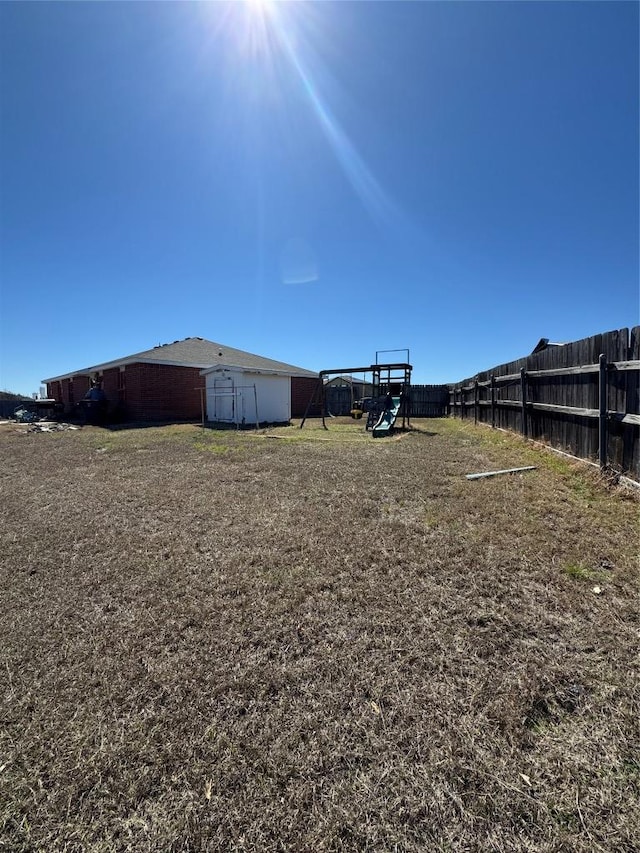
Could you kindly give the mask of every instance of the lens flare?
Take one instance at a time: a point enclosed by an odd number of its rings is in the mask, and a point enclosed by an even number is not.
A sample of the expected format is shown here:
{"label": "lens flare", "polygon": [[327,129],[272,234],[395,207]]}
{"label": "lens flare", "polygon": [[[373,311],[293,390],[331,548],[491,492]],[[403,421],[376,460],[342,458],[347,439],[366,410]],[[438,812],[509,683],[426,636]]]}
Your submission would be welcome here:
{"label": "lens flare", "polygon": [[[310,69],[301,58],[304,52],[311,54],[311,50],[305,51],[300,47],[301,41],[293,34],[293,28],[283,17],[274,15],[271,20],[279,44],[291,67],[295,72],[305,92],[327,141],[351,186],[370,215],[377,223],[387,225],[398,216],[399,211],[365,162],[346,132],[321,96]],[[305,4],[296,4],[296,8],[304,8]]]}
{"label": "lens flare", "polygon": [[[314,3],[278,3],[271,0],[245,0],[235,4],[224,28],[226,34],[236,46],[236,63],[238,53],[251,63],[251,68],[237,69],[233,78],[244,81],[245,97],[258,97],[283,112],[281,117],[286,123],[287,97],[291,79],[296,79],[310,106],[319,126],[333,154],[352,189],[374,221],[386,227],[399,223],[402,218],[397,207],[360,154],[355,144],[330,108],[316,81],[318,77],[323,78],[329,69],[323,68],[314,39],[321,39],[321,28],[310,26],[319,22]],[[319,72],[314,76],[313,67]]]}

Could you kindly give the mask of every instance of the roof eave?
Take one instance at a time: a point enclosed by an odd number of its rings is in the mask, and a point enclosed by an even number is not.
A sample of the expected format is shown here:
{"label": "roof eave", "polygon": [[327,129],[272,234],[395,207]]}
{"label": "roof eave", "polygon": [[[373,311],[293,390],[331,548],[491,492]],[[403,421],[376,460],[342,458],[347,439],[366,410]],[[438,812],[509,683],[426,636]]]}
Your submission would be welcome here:
{"label": "roof eave", "polygon": [[263,375],[270,375],[285,376],[299,378],[317,378],[317,375],[309,371],[254,367],[243,365],[226,364],[218,363],[200,370],[200,375],[205,376],[215,371],[228,370],[240,370],[246,373],[253,373]]}
{"label": "roof eave", "polygon": [[89,374],[128,365],[140,363],[145,364],[153,364],[201,369],[205,368],[209,366],[208,362],[198,363],[179,361],[171,361],[164,359],[158,359],[129,357],[70,372],[57,376],[41,380],[42,383],[49,383],[79,376],[83,376]]}

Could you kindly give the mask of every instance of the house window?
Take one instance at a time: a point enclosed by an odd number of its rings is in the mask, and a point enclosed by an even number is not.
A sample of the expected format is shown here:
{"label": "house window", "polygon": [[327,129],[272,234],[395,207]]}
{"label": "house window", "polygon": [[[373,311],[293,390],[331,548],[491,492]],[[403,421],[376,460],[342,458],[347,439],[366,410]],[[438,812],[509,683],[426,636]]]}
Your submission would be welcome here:
{"label": "house window", "polygon": [[124,401],[126,396],[125,375],[125,369],[121,368],[118,373],[118,382],[117,387],[119,400]]}

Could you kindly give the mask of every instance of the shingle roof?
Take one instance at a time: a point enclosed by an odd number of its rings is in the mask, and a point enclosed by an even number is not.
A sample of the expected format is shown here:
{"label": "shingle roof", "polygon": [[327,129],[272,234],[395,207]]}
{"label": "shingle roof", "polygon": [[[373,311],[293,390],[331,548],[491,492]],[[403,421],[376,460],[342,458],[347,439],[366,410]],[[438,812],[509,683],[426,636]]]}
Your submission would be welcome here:
{"label": "shingle roof", "polygon": [[176,366],[186,366],[204,369],[217,364],[247,368],[282,371],[295,376],[307,376],[317,378],[318,373],[283,362],[263,357],[198,337],[190,337],[172,343],[160,345],[141,352],[108,362],[72,371],[63,375],[41,380],[46,383],[63,379],[76,375],[89,374],[109,368],[138,362],[170,364]]}

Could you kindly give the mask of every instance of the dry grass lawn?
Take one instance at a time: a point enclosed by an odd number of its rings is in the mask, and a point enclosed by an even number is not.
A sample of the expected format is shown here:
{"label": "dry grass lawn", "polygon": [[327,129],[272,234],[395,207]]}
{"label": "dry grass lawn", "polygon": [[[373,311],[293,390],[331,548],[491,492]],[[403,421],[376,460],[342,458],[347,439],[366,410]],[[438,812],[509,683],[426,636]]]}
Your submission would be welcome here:
{"label": "dry grass lawn", "polygon": [[[34,434],[13,425],[3,426],[0,664],[0,849],[10,851],[382,851],[637,851],[640,847],[637,498],[590,471],[501,433],[451,420],[418,421],[414,432],[389,440],[372,440],[360,422],[336,421],[325,434],[315,426],[275,430],[277,438],[188,426]],[[464,473],[535,464],[537,471],[468,482]]]}

